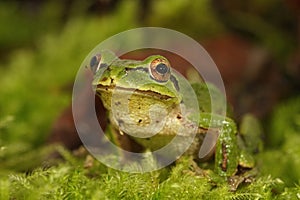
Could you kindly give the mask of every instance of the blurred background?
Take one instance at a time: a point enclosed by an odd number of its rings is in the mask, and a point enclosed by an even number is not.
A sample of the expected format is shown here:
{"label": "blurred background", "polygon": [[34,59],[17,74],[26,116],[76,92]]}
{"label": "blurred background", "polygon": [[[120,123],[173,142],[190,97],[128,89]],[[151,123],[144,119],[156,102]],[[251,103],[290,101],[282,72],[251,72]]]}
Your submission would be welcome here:
{"label": "blurred background", "polygon": [[128,29],[144,26],[157,26],[177,30],[197,40],[209,53],[217,65],[224,80],[228,99],[233,108],[235,118],[238,122],[245,113],[252,113],[261,121],[264,132],[265,152],[261,157],[272,166],[276,161],[272,157],[282,159],[282,167],[271,170],[269,166],[262,167],[262,171],[282,178],[292,185],[300,179],[299,167],[300,163],[300,95],[300,0],[251,0],[244,1],[206,0],[196,1],[174,0],[90,0],[86,1],[76,0],[1,0],[0,5],[0,175],[16,172],[24,172],[38,165],[42,156],[48,152],[45,143],[62,140],[70,148],[78,147],[78,139],[74,128],[70,109],[72,86],[76,73],[86,55],[100,42],[115,34]]}

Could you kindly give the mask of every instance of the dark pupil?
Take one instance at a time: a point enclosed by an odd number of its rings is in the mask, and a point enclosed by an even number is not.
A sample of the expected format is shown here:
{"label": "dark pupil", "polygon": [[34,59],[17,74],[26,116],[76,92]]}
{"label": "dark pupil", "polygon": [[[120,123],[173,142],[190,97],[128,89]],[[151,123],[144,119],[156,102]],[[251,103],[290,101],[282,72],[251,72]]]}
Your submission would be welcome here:
{"label": "dark pupil", "polygon": [[168,72],[168,68],[165,64],[161,63],[156,66],[156,71],[161,74],[164,74]]}

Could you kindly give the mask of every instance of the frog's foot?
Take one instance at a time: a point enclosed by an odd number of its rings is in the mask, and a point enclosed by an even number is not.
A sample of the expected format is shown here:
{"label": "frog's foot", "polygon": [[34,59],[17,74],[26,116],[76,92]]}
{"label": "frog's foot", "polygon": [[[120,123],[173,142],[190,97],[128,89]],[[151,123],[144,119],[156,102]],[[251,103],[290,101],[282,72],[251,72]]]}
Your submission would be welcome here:
{"label": "frog's foot", "polygon": [[199,166],[195,160],[194,161],[193,156],[183,156],[179,158],[178,158],[175,163],[177,164],[182,163],[187,163],[188,167],[188,169],[186,169],[183,171],[186,175],[187,174],[198,176],[206,177],[207,175],[206,171],[199,167]]}
{"label": "frog's foot", "polygon": [[84,168],[87,169],[92,168],[94,166],[95,158],[90,155],[87,155],[84,162]]}
{"label": "frog's foot", "polygon": [[228,178],[227,181],[229,185],[230,191],[236,191],[240,184],[241,185],[243,183],[252,183],[254,181],[254,177],[255,177],[257,173],[257,169],[256,168],[252,168],[254,169],[249,170],[237,175],[234,175]]}

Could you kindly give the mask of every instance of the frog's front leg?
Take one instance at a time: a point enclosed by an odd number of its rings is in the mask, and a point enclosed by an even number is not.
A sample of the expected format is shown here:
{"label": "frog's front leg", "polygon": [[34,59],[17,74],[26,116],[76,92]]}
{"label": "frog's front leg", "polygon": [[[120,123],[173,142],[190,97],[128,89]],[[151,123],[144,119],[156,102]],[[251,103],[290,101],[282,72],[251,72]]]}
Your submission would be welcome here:
{"label": "frog's front leg", "polygon": [[234,175],[237,171],[237,169],[239,161],[239,153],[236,134],[237,133],[235,124],[234,124],[232,120],[228,121],[228,119],[224,119],[223,124],[223,126],[221,127],[219,136],[216,144],[215,159],[215,169],[220,176],[229,177]]}
{"label": "frog's front leg", "polygon": [[[237,171],[239,156],[237,141],[236,132],[237,134],[237,129],[234,121],[226,117],[215,115],[208,113],[200,113],[200,119],[199,123],[200,127],[207,128],[208,130],[213,129],[217,129],[219,134],[218,133],[217,141],[215,147],[215,170],[220,176],[225,177],[229,177],[235,174]],[[204,141],[205,143],[205,138]]]}

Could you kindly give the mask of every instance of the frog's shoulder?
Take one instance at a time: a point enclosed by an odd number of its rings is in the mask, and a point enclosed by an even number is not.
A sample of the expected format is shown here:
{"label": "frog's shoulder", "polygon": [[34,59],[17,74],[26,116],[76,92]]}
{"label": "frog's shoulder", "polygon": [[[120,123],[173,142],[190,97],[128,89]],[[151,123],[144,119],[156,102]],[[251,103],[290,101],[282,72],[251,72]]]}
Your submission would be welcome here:
{"label": "frog's shoulder", "polygon": [[224,94],[214,85],[210,83],[200,82],[195,82],[191,84],[191,85],[194,90],[197,97],[200,111],[205,112],[212,112],[212,101],[214,104],[213,106],[216,113],[217,114],[221,114],[224,112],[224,108],[226,107],[225,111],[226,111],[228,117],[232,117],[233,113],[231,105],[227,103],[225,94]]}

